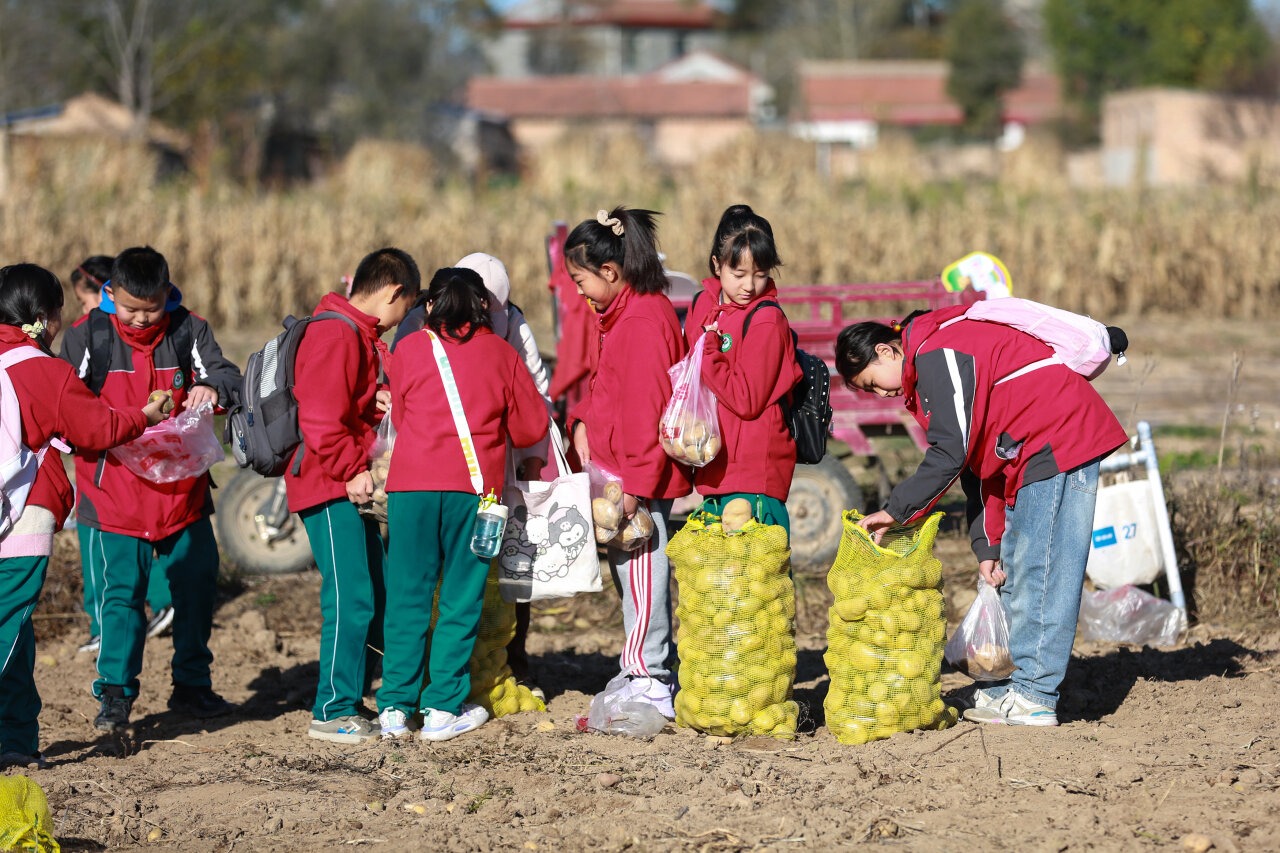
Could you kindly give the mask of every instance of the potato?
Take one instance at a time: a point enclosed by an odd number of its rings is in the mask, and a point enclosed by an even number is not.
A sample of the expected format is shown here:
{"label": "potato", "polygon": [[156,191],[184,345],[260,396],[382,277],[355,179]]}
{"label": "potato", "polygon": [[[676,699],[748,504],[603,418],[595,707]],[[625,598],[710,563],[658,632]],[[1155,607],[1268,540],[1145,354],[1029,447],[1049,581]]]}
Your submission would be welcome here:
{"label": "potato", "polygon": [[705,462],[710,462],[718,453],[722,446],[722,441],[720,437],[716,435],[712,435],[707,440],[703,447],[703,455]]}
{"label": "potato", "polygon": [[595,535],[596,539],[599,544],[606,544],[618,537],[618,530],[615,528],[608,528],[597,525],[595,528]]}
{"label": "potato", "polygon": [[604,486],[603,493],[603,497],[612,503],[620,505],[623,499],[623,492],[621,487],[617,482],[611,481]]}
{"label": "potato", "polygon": [[740,530],[753,518],[752,508],[750,502],[743,498],[734,498],[727,503],[721,513],[721,519],[725,533],[734,532]]}
{"label": "potato", "polygon": [[647,538],[652,535],[655,529],[654,521],[650,513],[643,508],[639,508],[631,520],[629,527],[635,528],[642,538]]}
{"label": "potato", "polygon": [[1004,647],[991,644],[987,644],[970,650],[969,660],[965,663],[970,672],[979,672],[995,676],[1002,676],[1010,674],[1014,668],[1008,649]]}
{"label": "potato", "polygon": [[708,425],[702,421],[695,421],[684,431],[681,437],[686,446],[693,444],[701,445],[711,434]]}
{"label": "potato", "polygon": [[172,391],[168,390],[158,390],[151,392],[148,398],[148,405],[159,400],[164,401],[160,408],[162,413],[169,414],[175,407]]}
{"label": "potato", "polygon": [[616,530],[621,522],[621,510],[618,504],[601,497],[592,500],[592,513],[595,524],[599,527]]}

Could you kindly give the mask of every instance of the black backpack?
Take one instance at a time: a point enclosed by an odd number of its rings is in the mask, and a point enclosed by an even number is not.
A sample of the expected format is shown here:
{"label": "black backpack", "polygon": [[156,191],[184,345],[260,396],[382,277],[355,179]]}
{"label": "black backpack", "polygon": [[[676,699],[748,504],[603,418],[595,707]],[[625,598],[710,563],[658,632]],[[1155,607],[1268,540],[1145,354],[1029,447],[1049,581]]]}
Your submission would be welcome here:
{"label": "black backpack", "polygon": [[[830,370],[822,359],[799,348],[797,334],[791,330],[796,359],[803,375],[793,387],[789,399],[780,400],[785,420],[796,445],[798,464],[818,464],[826,454],[828,436],[834,411],[830,404]],[[744,320],[742,336],[744,342],[752,316],[761,308],[770,306],[783,310],[776,301],[766,300],[756,305]]]}
{"label": "black backpack", "polygon": [[[89,357],[88,372],[84,380],[89,389],[96,395],[100,395],[109,371],[112,352],[116,335],[109,315],[96,307],[88,313],[88,351]],[[180,306],[169,312],[170,326],[167,336],[176,352],[183,383],[189,388],[195,379],[192,369],[192,354],[193,336],[189,310]]]}
{"label": "black backpack", "polygon": [[[326,311],[299,319],[289,315],[283,322],[284,330],[248,359],[239,395],[227,413],[224,436],[239,467],[250,468],[266,476],[282,476],[302,443],[298,420],[298,404],[293,392],[297,350],[306,328],[315,320],[338,319],[359,331],[353,320],[337,312]],[[296,474],[301,464],[301,453],[297,453],[293,469]]]}

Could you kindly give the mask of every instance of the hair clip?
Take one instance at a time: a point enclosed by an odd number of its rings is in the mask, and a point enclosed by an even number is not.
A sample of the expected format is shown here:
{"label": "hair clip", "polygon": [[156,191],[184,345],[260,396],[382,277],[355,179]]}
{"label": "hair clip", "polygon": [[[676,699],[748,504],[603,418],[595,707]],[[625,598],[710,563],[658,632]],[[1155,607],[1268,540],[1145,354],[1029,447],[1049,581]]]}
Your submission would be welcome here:
{"label": "hair clip", "polygon": [[616,217],[610,217],[608,211],[602,209],[598,211],[596,219],[598,223],[606,227],[610,228],[615,236],[623,236],[624,232],[624,227],[621,221]]}
{"label": "hair clip", "polygon": [[37,319],[34,323],[21,325],[21,331],[33,339],[37,340],[41,339],[47,330],[47,326],[43,320]]}
{"label": "hair clip", "polygon": [[892,324],[891,329],[895,332],[899,333],[903,331],[903,327],[900,321],[896,323]]}

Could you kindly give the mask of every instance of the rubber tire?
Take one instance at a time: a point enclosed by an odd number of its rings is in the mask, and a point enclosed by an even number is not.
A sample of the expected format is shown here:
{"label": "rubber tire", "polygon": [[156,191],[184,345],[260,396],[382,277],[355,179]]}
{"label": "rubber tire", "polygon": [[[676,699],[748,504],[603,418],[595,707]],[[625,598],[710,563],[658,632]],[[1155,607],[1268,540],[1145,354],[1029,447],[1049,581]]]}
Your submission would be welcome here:
{"label": "rubber tire", "polygon": [[863,509],[863,496],[861,488],[839,458],[829,455],[815,465],[796,465],[787,504],[791,527],[792,570],[796,572],[825,574],[833,564],[843,534],[843,512],[848,509]]}
{"label": "rubber tire", "polygon": [[290,516],[291,530],[287,537],[275,543],[263,542],[257,532],[254,517],[276,487],[277,479],[263,477],[249,469],[238,471],[228,484],[221,489],[215,516],[215,527],[221,551],[240,571],[249,575],[270,575],[296,573],[305,570],[314,563],[307,535],[301,519],[295,514]]}

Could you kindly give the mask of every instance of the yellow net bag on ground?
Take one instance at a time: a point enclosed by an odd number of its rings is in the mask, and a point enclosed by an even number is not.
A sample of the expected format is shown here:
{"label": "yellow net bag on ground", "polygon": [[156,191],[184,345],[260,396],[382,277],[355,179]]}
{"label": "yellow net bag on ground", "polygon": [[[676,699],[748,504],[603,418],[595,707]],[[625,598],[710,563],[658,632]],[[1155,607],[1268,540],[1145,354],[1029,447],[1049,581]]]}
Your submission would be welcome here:
{"label": "yellow net bag on ground", "polygon": [[675,698],[676,724],[721,737],[745,734],[791,739],[796,733],[799,706],[791,699],[796,663],[794,586],[789,574],[790,553],[784,528],[749,521],[738,531],[726,534],[715,516],[694,515],[670,541],[666,552],[675,570],[678,587],[677,638],[680,689]]}
{"label": "yellow net bag on ground", "polygon": [[[508,664],[507,647],[514,635],[516,626],[515,605],[504,600],[500,592],[496,562],[492,562],[485,587],[483,605],[477,636],[471,657],[471,690],[468,700],[483,707],[495,718],[526,711],[546,711],[545,703],[533,695],[528,687],[517,683]],[[432,618],[433,628],[438,616],[438,591]]]}
{"label": "yellow net bag on ground", "polygon": [[940,699],[940,673],[946,630],[941,563],[931,551],[943,513],[935,513],[918,527],[889,529],[879,545],[857,522],[863,515],[852,510],[845,513],[842,540],[827,582],[834,595],[825,659],[831,680],[824,706],[827,726],[841,743],[859,744],[919,728],[940,729],[954,725],[958,715]]}
{"label": "yellow net bag on ground", "polygon": [[33,853],[60,853],[60,846],[53,836],[53,824],[45,794],[37,783],[23,775],[0,777],[0,850],[29,851]]}

